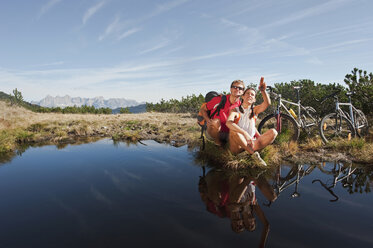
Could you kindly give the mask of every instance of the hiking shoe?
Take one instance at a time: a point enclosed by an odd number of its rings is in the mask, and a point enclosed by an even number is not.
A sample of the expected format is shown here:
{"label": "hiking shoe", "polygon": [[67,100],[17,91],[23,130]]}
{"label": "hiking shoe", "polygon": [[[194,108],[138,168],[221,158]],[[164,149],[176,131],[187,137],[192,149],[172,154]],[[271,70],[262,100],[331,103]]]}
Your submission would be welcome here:
{"label": "hiking shoe", "polygon": [[251,156],[253,160],[254,160],[257,165],[266,167],[267,165],[265,161],[263,160],[258,152],[254,152]]}

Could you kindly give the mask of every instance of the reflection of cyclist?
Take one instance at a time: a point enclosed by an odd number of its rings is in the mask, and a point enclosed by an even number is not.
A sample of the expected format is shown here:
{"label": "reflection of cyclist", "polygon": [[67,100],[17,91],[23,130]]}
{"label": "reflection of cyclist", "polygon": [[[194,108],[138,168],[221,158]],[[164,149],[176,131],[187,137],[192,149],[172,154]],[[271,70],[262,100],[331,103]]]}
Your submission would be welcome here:
{"label": "reflection of cyclist", "polygon": [[269,184],[264,177],[260,176],[256,178],[249,176],[234,176],[227,178],[226,174],[221,171],[211,170],[206,176],[201,178],[199,184],[199,189],[202,201],[206,204],[207,211],[208,211],[220,217],[227,217],[231,219],[231,227],[234,232],[239,233],[245,230],[254,231],[256,227],[255,218],[256,215],[263,224],[263,227],[260,245],[264,247],[269,231],[269,224],[262,210],[257,202],[255,195],[255,186],[257,186],[268,200],[274,201],[277,197],[273,189]]}

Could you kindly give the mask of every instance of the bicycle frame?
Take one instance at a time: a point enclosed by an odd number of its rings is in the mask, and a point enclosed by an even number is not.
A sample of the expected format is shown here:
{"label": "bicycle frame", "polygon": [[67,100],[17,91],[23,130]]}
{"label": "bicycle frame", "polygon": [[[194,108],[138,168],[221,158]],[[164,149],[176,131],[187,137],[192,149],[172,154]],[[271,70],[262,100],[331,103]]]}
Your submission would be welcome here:
{"label": "bicycle frame", "polygon": [[[314,123],[318,122],[308,113],[308,112],[305,107],[301,105],[300,100],[298,100],[298,103],[295,103],[290,101],[284,100],[281,98],[281,94],[279,94],[277,95],[278,99],[277,109],[275,113],[277,115],[279,115],[281,113],[280,108],[283,108],[288,115],[297,123],[298,128],[302,128],[304,129],[307,127],[315,125]],[[291,105],[296,106],[297,110],[297,114],[299,118],[295,118],[293,116],[290,112],[288,108],[283,104],[285,103]],[[302,110],[306,113],[308,117],[312,119],[313,123],[307,125],[305,121],[304,122],[301,114],[301,110]],[[300,120],[298,121],[297,119],[298,119]]]}
{"label": "bicycle frame", "polygon": [[[353,114],[357,112],[357,109],[351,104],[353,103],[340,103],[337,98],[336,101],[336,112],[339,112],[341,115],[350,120],[354,127],[355,127],[355,122]],[[349,106],[349,115],[344,112],[340,107],[341,106]]]}

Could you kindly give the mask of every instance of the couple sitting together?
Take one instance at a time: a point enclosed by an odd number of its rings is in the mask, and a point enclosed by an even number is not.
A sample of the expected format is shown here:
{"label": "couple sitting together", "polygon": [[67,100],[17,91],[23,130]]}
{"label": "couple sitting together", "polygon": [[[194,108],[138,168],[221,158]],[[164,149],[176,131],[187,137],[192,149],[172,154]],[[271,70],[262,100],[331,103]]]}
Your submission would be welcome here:
{"label": "couple sitting together", "polygon": [[240,80],[236,80],[231,83],[230,93],[226,97],[226,101],[225,106],[220,109],[220,111],[215,113],[214,116],[209,116],[208,112],[209,110],[212,114],[221,101],[222,96],[217,96],[202,106],[200,111],[207,124],[206,136],[218,145],[229,142],[229,149],[233,154],[237,154],[243,151],[247,151],[248,153],[253,155],[254,160],[258,161],[261,165],[267,165],[260,157],[259,153],[255,151],[262,149],[273,142],[277,135],[277,131],[274,129],[267,130],[264,134],[260,135],[255,126],[257,115],[265,110],[271,103],[271,101],[266,91],[266,85],[263,76],[260,81],[259,89],[262,95],[264,100],[261,104],[254,106],[256,99],[256,90],[252,88],[248,88],[245,90],[244,82]]}

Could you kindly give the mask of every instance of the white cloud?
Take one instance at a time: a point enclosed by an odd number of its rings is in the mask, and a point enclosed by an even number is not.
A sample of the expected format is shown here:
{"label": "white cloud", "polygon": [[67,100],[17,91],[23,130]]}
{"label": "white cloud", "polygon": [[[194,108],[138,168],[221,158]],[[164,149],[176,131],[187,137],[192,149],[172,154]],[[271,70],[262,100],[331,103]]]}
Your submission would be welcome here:
{"label": "white cloud", "polygon": [[121,40],[127,37],[140,31],[142,30],[139,28],[133,28],[125,32],[120,35],[118,35],[120,36],[116,39]]}
{"label": "white cloud", "polygon": [[169,11],[189,1],[190,0],[175,0],[177,1],[173,1],[160,5],[159,5],[150,13],[135,21],[135,23],[141,23],[150,19],[154,17]]}
{"label": "white cloud", "polygon": [[302,38],[306,39],[313,38],[320,36],[331,36],[336,37],[334,36],[349,35],[353,35],[353,33],[360,33],[358,34],[370,32],[372,24],[371,22],[365,22],[363,23],[359,23],[351,25],[341,27],[333,28],[335,29],[330,29],[316,33],[311,34]]}
{"label": "white cloud", "polygon": [[109,24],[105,30],[104,34],[100,35],[99,37],[99,41],[101,41],[107,37],[109,35],[119,28],[118,25],[119,27],[119,21],[120,19],[117,15],[114,20]]}
{"label": "white cloud", "polygon": [[255,11],[260,8],[263,8],[267,6],[269,7],[273,4],[269,1],[265,2],[266,1],[251,2],[253,1],[243,1],[244,5],[241,5],[237,6],[239,10],[231,15],[232,16],[236,16],[249,12]]}
{"label": "white cloud", "polygon": [[[313,49],[312,52],[321,51],[326,50],[331,51],[331,49],[342,48],[346,48],[347,46],[365,42],[372,41],[373,39],[373,38],[369,39],[357,39],[334,44],[326,46]],[[340,51],[339,49],[338,51]]]}
{"label": "white cloud", "polygon": [[156,9],[152,12],[150,16],[155,16],[168,11],[185,3],[189,1],[187,0],[175,0],[177,1],[173,1],[160,5],[158,5]]}
{"label": "white cloud", "polygon": [[53,62],[41,64],[31,65],[31,67],[44,67],[51,66],[60,65],[64,64],[64,61],[55,61],[57,62]]}
{"label": "white cloud", "polygon": [[169,44],[170,44],[170,40],[165,40],[148,49],[141,51],[140,54],[144,54],[158,50],[165,47]]}
{"label": "white cloud", "polygon": [[231,27],[235,28],[239,31],[241,32],[249,30],[248,29],[248,27],[244,25],[236,23],[236,22],[231,21],[224,18],[222,18],[221,21],[223,24],[229,27]]}
{"label": "white cloud", "polygon": [[105,5],[107,1],[105,0],[100,2],[99,2],[95,5],[89,8],[85,13],[82,19],[83,25],[85,25],[87,21]]}
{"label": "white cloud", "polygon": [[310,8],[308,8],[292,14],[284,18],[271,23],[263,26],[260,28],[269,28],[283,25],[297,21],[307,18],[325,13],[334,10],[344,4],[350,1],[351,0],[332,0],[315,6]]}
{"label": "white cloud", "polygon": [[[195,86],[189,88],[188,84],[197,82],[204,87],[211,87],[221,81],[226,83],[225,78],[229,78],[229,75],[224,75],[226,71],[220,74],[215,78],[216,73],[209,69],[202,74],[187,65],[198,60],[215,58],[223,55],[219,53],[202,56],[171,60],[162,60],[150,62],[139,61],[110,67],[95,68],[63,69],[25,70],[14,70],[0,69],[0,85],[4,85],[3,92],[10,92],[16,87],[21,90],[23,95],[26,100],[39,100],[47,95],[68,94],[72,96],[91,97],[97,96],[98,93],[106,98],[117,97],[121,97],[134,99],[138,101],[159,101],[160,98],[172,98],[184,96],[198,90]],[[168,94],[162,91],[158,92],[154,92],[154,88],[162,87],[165,85],[174,85],[176,81],[179,88],[171,90]],[[206,81],[203,75],[211,75],[210,79]],[[188,78],[184,77],[186,73],[190,76]],[[139,85],[136,87],[130,87],[135,84]]]}
{"label": "white cloud", "polygon": [[51,8],[63,0],[50,0],[50,1],[43,5],[40,10],[38,17],[39,18],[49,11]]}
{"label": "white cloud", "polygon": [[[98,40],[101,41],[111,34],[115,32],[120,32],[125,26],[129,26],[129,24],[133,25],[137,25],[146,21],[154,17],[171,10],[189,1],[190,0],[175,0],[177,1],[172,1],[158,6],[149,14],[139,19],[125,22],[125,23],[119,21],[119,17],[116,17],[114,21],[110,23],[103,34],[99,36]],[[88,10],[84,16],[83,20],[83,24],[100,8],[106,3],[103,1],[98,4],[92,7]],[[125,32],[118,35],[117,40],[123,39],[135,33],[140,31],[141,29],[137,27],[134,27],[129,30]],[[155,47],[142,52],[145,53],[160,49],[159,44]],[[162,45],[167,45],[166,43]]]}
{"label": "white cloud", "polygon": [[167,55],[183,49],[185,47],[183,46],[180,46],[173,48],[169,50],[164,53],[163,54],[163,55]]}
{"label": "white cloud", "polygon": [[306,62],[312,64],[317,65],[321,65],[325,64],[318,58],[316,57],[312,57],[308,59],[307,58]]}
{"label": "white cloud", "polygon": [[262,53],[267,53],[271,52],[273,56],[298,56],[307,55],[310,53],[307,49],[293,45],[285,41],[294,34],[283,34],[282,36],[275,38],[269,38],[264,36],[258,29],[254,28],[250,28],[245,25],[223,18],[220,20],[222,24],[229,28],[233,28],[240,36],[245,42],[240,46],[242,48],[236,49],[235,53],[249,54]]}

